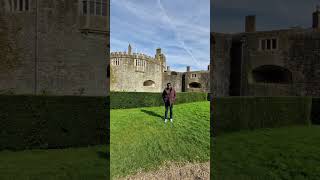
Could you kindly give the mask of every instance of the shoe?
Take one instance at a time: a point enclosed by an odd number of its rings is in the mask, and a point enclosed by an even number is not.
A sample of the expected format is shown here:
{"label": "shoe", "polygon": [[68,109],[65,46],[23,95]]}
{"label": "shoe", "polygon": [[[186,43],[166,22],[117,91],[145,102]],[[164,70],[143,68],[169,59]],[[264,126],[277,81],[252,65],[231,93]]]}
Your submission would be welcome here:
{"label": "shoe", "polygon": [[170,119],[171,124],[173,121],[173,119]]}
{"label": "shoe", "polygon": [[167,123],[167,119],[165,119],[165,123]]}

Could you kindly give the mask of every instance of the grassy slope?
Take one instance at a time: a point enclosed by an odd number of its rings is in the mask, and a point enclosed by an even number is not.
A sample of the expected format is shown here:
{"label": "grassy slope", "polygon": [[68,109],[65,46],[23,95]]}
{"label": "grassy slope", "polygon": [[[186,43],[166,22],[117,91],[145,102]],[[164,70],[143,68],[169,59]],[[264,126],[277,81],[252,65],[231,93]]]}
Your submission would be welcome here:
{"label": "grassy slope", "polygon": [[310,127],[293,127],[272,129],[258,130],[251,132],[240,132],[222,135],[217,137],[214,141],[213,146],[214,153],[211,156],[212,175],[211,179],[243,179],[247,180],[256,179],[295,179],[299,180],[306,179],[311,180],[320,179],[320,126],[312,126]]}
{"label": "grassy slope", "polygon": [[40,180],[44,179],[49,180],[72,180],[91,179],[106,180],[108,176],[108,163],[106,157],[106,152],[107,148],[104,146],[93,146],[95,147],[81,148],[75,148],[60,150],[29,150],[16,152],[4,151],[0,151],[0,179],[3,180],[9,179],[26,180]]}
{"label": "grassy slope", "polygon": [[147,171],[155,168],[167,161],[193,161],[201,162],[209,160],[210,149],[210,124],[209,119],[210,114],[209,102],[198,102],[194,103],[183,104],[174,106],[174,125],[172,128],[169,123],[165,126],[162,118],[164,111],[164,107],[153,107],[132,109],[120,110],[111,110],[111,147],[110,151],[111,159],[111,177],[125,176],[134,173],[141,169]]}

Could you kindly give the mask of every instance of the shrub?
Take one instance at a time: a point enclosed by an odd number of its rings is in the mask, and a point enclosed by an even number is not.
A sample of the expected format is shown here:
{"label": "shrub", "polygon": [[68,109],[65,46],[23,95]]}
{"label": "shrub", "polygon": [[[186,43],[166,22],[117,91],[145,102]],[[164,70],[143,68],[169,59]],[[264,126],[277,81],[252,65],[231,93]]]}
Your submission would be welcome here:
{"label": "shrub", "polygon": [[109,129],[107,121],[109,115],[107,98],[103,97],[60,96],[8,96],[2,95],[0,98],[0,150],[5,149],[19,150],[23,149],[40,148],[59,148],[103,144],[107,143]]}
{"label": "shrub", "polygon": [[[161,93],[139,92],[111,92],[110,97],[110,105],[111,109],[120,109],[131,108],[144,107],[155,106],[159,106],[163,105],[162,95]],[[177,96],[175,104],[179,104],[184,103],[199,101],[206,101],[207,99],[207,93],[187,92],[176,93]]]}
{"label": "shrub", "polygon": [[310,125],[311,97],[222,97],[218,98],[214,98],[212,116],[213,135],[218,134],[222,132],[226,132],[244,130],[260,128],[271,128],[284,126],[299,125]]}

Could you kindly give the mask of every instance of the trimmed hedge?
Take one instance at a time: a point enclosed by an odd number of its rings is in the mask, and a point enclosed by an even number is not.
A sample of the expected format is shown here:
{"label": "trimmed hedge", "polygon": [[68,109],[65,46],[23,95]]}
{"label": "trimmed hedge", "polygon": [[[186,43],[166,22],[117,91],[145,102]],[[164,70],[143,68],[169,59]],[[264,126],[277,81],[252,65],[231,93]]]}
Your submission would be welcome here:
{"label": "trimmed hedge", "polygon": [[61,96],[18,96],[14,95],[10,96],[0,95],[0,150],[7,149],[17,150],[39,148],[58,148],[84,146],[102,144],[108,143],[109,124],[108,98],[104,97]]}
{"label": "trimmed hedge", "polygon": [[213,129],[213,136],[222,133],[243,130],[250,130],[260,128],[270,128],[295,125],[310,125],[311,123],[310,118],[312,101],[310,97],[222,97],[213,99],[212,117],[212,121],[211,125]]}
{"label": "trimmed hedge", "polygon": [[315,97],[317,98],[312,98],[312,107],[311,120],[313,124],[315,124],[320,125],[320,97]]}
{"label": "trimmed hedge", "polygon": [[[132,108],[143,107],[158,106],[163,106],[162,93],[137,92],[111,92],[110,95],[110,105],[111,109],[121,109]],[[200,101],[207,101],[208,99],[208,93],[188,92],[183,92],[175,94],[177,95],[175,104],[179,104],[184,103]]]}

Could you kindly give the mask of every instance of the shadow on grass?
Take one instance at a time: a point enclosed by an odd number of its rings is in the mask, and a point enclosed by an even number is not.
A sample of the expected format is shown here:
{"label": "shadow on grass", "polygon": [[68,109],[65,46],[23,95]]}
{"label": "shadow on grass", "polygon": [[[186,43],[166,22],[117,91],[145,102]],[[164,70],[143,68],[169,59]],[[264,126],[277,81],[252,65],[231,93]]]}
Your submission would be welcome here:
{"label": "shadow on grass", "polygon": [[141,111],[151,116],[157,117],[163,119],[164,117],[152,111],[150,111],[142,109]]}

